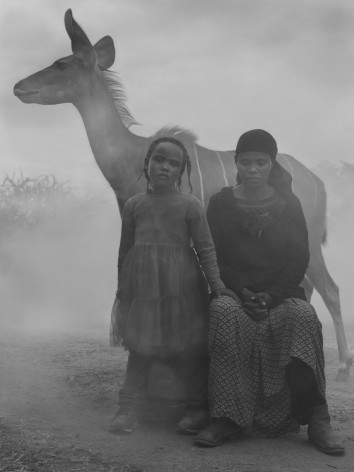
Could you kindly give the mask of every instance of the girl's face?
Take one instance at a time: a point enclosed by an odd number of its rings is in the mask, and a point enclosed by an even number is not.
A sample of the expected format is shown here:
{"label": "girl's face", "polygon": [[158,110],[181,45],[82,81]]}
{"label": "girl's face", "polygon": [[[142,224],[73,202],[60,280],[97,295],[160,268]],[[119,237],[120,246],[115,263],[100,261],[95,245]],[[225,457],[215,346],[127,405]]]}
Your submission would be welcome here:
{"label": "girl's face", "polygon": [[157,191],[165,193],[175,189],[176,183],[179,176],[183,160],[183,154],[181,148],[174,143],[166,142],[161,142],[155,148],[150,158],[148,166],[148,174],[153,188]]}
{"label": "girl's face", "polygon": [[247,187],[254,188],[258,188],[263,186],[267,184],[270,172],[272,168],[272,162],[270,156],[266,153],[250,151],[251,152],[246,152],[240,153],[237,160],[236,165],[238,171],[243,185]]}

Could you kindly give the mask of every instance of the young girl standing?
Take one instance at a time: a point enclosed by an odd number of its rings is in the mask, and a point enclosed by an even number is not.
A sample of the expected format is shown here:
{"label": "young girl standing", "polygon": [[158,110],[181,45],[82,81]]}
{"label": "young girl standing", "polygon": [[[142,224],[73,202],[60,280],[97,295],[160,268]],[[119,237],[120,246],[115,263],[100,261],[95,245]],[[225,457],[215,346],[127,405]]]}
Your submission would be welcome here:
{"label": "young girl standing", "polygon": [[[183,377],[187,394],[187,412],[178,425],[178,431],[192,433],[202,429],[208,419],[207,408],[207,341],[208,293],[205,276],[213,296],[220,295],[224,285],[220,279],[214,246],[202,205],[195,196],[180,192],[182,174],[187,167],[189,186],[191,165],[187,151],[181,142],[171,137],[163,137],[152,142],[145,159],[143,172],[147,180],[147,191],[128,199],[123,212],[121,238],[118,262],[118,287],[117,300],[120,316],[113,333],[121,339],[123,345],[129,352],[125,382],[119,393],[119,410],[111,421],[110,432],[132,432],[137,420],[137,413],[146,393],[149,368],[156,359],[164,360],[173,368],[177,376]],[[195,252],[191,247],[192,240]]]}

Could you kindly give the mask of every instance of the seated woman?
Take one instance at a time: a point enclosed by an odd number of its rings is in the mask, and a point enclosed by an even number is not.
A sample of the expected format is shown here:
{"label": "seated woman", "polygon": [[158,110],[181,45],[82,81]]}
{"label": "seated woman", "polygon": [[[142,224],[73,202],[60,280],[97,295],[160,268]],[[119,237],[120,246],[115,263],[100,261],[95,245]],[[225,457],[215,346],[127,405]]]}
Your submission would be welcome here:
{"label": "seated woman", "polygon": [[209,380],[210,424],[196,436],[196,444],[210,447],[220,445],[236,431],[252,437],[272,437],[287,432],[299,430],[299,425],[308,425],[308,439],[321,451],[328,454],[340,454],[345,451],[331,429],[325,395],[324,357],[321,325],[313,307],[306,300],[304,292],[299,285],[303,279],[309,260],[309,252],[307,228],[300,202],[291,189],[291,176],[276,162],[277,144],[273,137],[264,130],[251,130],[242,135],[238,142],[235,155],[239,184],[234,187],[224,188],[210,200],[207,216],[216,248],[222,280],[229,290],[229,296],[215,297],[210,306],[209,342],[210,364]]}

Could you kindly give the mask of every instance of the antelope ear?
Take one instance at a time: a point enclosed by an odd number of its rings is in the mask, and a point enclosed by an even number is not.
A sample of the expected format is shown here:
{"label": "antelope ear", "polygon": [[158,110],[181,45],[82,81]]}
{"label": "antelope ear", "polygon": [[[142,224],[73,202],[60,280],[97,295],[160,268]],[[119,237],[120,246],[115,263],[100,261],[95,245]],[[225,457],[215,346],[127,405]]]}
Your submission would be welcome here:
{"label": "antelope ear", "polygon": [[95,64],[96,59],[93,47],[87,36],[83,30],[74,19],[72,13],[71,9],[68,9],[65,14],[64,21],[66,30],[71,40],[72,50],[74,54],[78,56],[88,64]]}
{"label": "antelope ear", "polygon": [[101,69],[105,70],[110,68],[113,64],[115,60],[115,49],[113,39],[109,36],[105,36],[94,45],[94,48],[96,52],[97,60],[98,64]]}

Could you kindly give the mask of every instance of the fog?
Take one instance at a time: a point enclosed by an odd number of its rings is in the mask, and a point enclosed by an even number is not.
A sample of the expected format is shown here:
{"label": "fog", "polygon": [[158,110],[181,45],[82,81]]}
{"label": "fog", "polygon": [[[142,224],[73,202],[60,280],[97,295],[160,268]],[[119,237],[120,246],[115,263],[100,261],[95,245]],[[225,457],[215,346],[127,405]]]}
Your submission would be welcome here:
{"label": "fog", "polygon": [[[83,330],[90,328],[106,330],[108,339],[110,312],[116,288],[117,262],[121,221],[113,192],[95,190],[90,193],[79,193],[69,184],[56,183],[59,190],[39,195],[30,188],[19,191],[26,177],[17,177],[16,191],[2,188],[0,256],[1,298],[2,302],[1,319],[2,331],[6,329],[36,333],[43,331]],[[330,273],[340,288],[343,317],[345,323],[352,323],[352,297],[351,268],[353,264],[352,238],[354,221],[352,208],[349,203],[354,195],[354,165],[346,163],[339,165],[323,162],[313,170],[325,181],[328,198],[328,242],[324,250],[325,259]],[[330,315],[319,296],[315,292],[313,302],[322,322],[328,324],[332,323]],[[38,177],[37,186],[45,185]],[[60,186],[67,186],[65,193]]]}
{"label": "fog", "polygon": [[[112,413],[124,374],[126,356],[121,349],[104,349],[109,346],[110,313],[116,290],[118,253],[121,223],[116,198],[96,165],[78,112],[69,104],[58,107],[25,106],[12,93],[14,83],[70,53],[70,42],[64,28],[63,17],[66,8],[73,8],[75,17],[94,43],[108,33],[114,39],[117,57],[112,69],[120,73],[129,98],[128,104],[141,126],[135,131],[142,136],[149,135],[167,123],[177,123],[198,133],[199,143],[214,149],[232,149],[242,131],[258,127],[271,131],[277,138],[280,151],[295,156],[325,181],[328,199],[328,242],[323,251],[329,272],[339,287],[344,326],[353,325],[352,286],[354,211],[354,179],[353,148],[352,115],[354,100],[352,81],[353,30],[354,6],[348,1],[320,0],[289,2],[263,0],[254,5],[244,0],[217,2],[171,2],[132,0],[89,2],[78,0],[59,2],[48,0],[14,1],[4,0],[0,8],[2,16],[0,36],[3,72],[0,78],[1,125],[0,210],[0,343],[4,339],[0,377],[0,404],[4,416],[41,417],[56,425],[77,423],[77,431],[90,430],[81,418],[91,418],[100,449],[107,443],[120,454],[125,452],[101,433],[107,428],[105,415],[95,414],[97,392],[109,393],[102,401],[106,411]],[[329,327],[325,332],[325,346],[335,347],[334,328],[330,314],[318,294],[314,293],[312,301],[323,324]],[[63,339],[79,346],[70,360],[63,345]],[[78,400],[64,392],[68,385],[79,393]],[[78,343],[76,334],[93,348],[91,358],[87,346]],[[349,350],[354,352],[354,339],[346,332]],[[43,350],[43,339],[56,348]],[[7,172],[15,185],[5,186]],[[38,362],[48,354],[49,363]],[[84,403],[87,390],[91,403]],[[71,384],[72,371],[78,381]],[[82,389],[79,380],[87,381]],[[60,357],[56,367],[52,360]],[[63,393],[63,402],[56,400]]]}
{"label": "fog", "polygon": [[63,331],[90,328],[108,328],[110,311],[115,293],[117,276],[116,272],[120,227],[120,219],[118,209],[114,195],[100,194],[79,194],[69,184],[69,191],[64,194],[54,191],[42,198],[28,188],[19,196],[19,187],[24,178],[18,178],[17,189],[11,196],[13,205],[3,200],[0,216],[2,229],[0,243],[0,259],[1,263],[0,276],[2,315],[1,324],[2,330],[36,333],[43,331]]}
{"label": "fog", "polygon": [[[76,18],[94,42],[107,33],[113,36],[118,56],[112,70],[120,72],[129,95],[129,105],[141,126],[137,134],[149,134],[167,122],[178,123],[197,132],[201,144],[219,149],[232,149],[241,131],[257,127],[268,129],[278,137],[279,149],[294,156],[322,175],[328,188],[328,244],[324,252],[329,271],[340,288],[343,316],[347,323],[352,321],[350,270],[354,260],[351,244],[353,213],[348,206],[353,193],[354,179],[344,178],[339,169],[341,156],[348,162],[352,161],[353,135],[351,127],[353,106],[352,65],[353,6],[350,2],[318,1],[285,2],[263,0],[256,8],[247,1],[223,2],[222,8],[215,2],[189,2],[187,9],[174,2],[110,1],[88,3],[77,0],[70,3],[38,0],[2,3],[2,35],[4,56],[0,98],[6,121],[2,141],[2,171],[9,172],[20,169],[35,179],[42,172],[54,172],[58,178],[71,179],[83,187],[95,181],[94,197],[90,214],[83,215],[64,205],[58,214],[49,216],[30,230],[20,226],[13,233],[6,232],[6,223],[0,220],[0,272],[2,312],[2,326],[35,330],[96,325],[108,329],[110,309],[116,286],[116,263],[119,240],[120,219],[115,199],[96,166],[81,122],[72,106],[49,107],[26,106],[12,95],[13,84],[70,52],[70,42],[64,28],[63,17],[66,8],[72,7]],[[312,298],[322,322],[331,323],[330,315],[317,294]],[[320,159],[331,159],[330,167],[322,166]]]}
{"label": "fog", "polygon": [[[13,188],[7,189],[0,185],[0,286],[1,290],[0,335],[3,359],[0,375],[0,408],[5,416],[16,415],[25,418],[42,418],[54,425],[68,424],[72,430],[95,431],[95,444],[102,449],[102,444],[110,444],[113,451],[118,445],[103,434],[114,411],[119,387],[123,381],[126,356],[121,349],[109,348],[110,313],[116,289],[117,271],[116,267],[121,223],[117,204],[113,192],[93,190],[87,194],[78,191],[68,183],[67,187],[56,180],[59,191],[51,195],[51,179],[33,179],[28,182],[46,186],[47,192],[36,192],[36,185],[25,185],[26,177],[18,177]],[[340,287],[344,322],[345,326],[353,323],[351,304],[352,292],[350,271],[353,264],[352,240],[354,209],[348,203],[354,195],[354,165],[337,169],[330,164],[319,166],[316,170],[328,184],[328,245],[324,252],[330,272]],[[325,347],[336,348],[333,323],[322,301],[315,295],[313,300],[321,321],[325,324],[324,337]],[[354,351],[354,341],[348,330],[347,337],[349,350]],[[102,409],[95,413],[98,404]]]}
{"label": "fog", "polygon": [[[352,205],[354,194],[354,165],[349,162],[343,161],[336,163],[331,163],[327,161],[323,161],[312,170],[324,181],[327,193],[327,223],[328,239],[327,244],[322,248],[328,270],[339,287],[344,324],[353,324],[354,320],[352,305],[352,269],[354,261],[354,254],[352,245],[354,226],[354,209]],[[323,323],[331,323],[331,319],[328,311],[319,296],[315,293],[312,301]],[[349,348],[354,349],[354,339],[348,339]]]}

